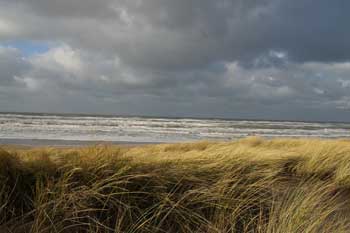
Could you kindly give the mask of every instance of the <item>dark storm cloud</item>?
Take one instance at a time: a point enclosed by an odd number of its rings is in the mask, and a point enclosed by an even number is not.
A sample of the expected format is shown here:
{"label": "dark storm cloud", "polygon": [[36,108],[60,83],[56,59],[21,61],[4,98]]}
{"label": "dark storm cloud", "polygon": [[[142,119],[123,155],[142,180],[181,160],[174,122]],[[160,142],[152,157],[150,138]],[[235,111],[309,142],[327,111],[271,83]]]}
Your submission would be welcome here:
{"label": "dark storm cloud", "polygon": [[232,117],[261,117],[327,119],[347,119],[349,115],[350,87],[350,31],[346,25],[350,20],[350,2],[343,0],[308,0],[298,1],[276,0],[134,0],[68,0],[53,1],[35,0],[0,0],[0,41],[10,44],[15,40],[34,41],[51,45],[49,51],[23,58],[20,50],[8,47],[0,47],[0,81],[1,107],[13,110],[26,108],[43,111],[54,109],[61,111],[108,112],[132,114],[197,115]]}
{"label": "dark storm cloud", "polygon": [[[115,1],[111,0],[95,1],[74,0],[70,1],[54,1],[31,0],[27,1],[17,1],[16,5],[8,3],[14,11],[23,10],[22,18],[12,14],[12,19],[27,28],[22,34],[35,38],[64,39],[77,46],[85,46],[89,49],[102,50],[106,52],[118,53],[123,59],[131,64],[149,66],[159,69],[166,68],[176,68],[180,69],[206,65],[218,60],[227,61],[241,60],[248,61],[270,50],[282,50],[288,53],[292,59],[299,62],[310,61],[341,61],[348,60],[350,46],[347,42],[350,38],[350,31],[346,25],[349,20],[348,10],[350,6],[350,2],[338,0],[330,2],[326,0],[283,1],[279,0],[260,1],[252,0],[213,1],[209,0],[181,0]],[[37,28],[38,24],[30,25],[35,22],[39,23],[42,28]]]}
{"label": "dark storm cloud", "polygon": [[30,67],[28,63],[21,55],[20,51],[16,49],[13,48],[3,47],[0,46],[0,85],[3,86],[7,86],[16,85],[16,78],[17,78],[27,71]]}

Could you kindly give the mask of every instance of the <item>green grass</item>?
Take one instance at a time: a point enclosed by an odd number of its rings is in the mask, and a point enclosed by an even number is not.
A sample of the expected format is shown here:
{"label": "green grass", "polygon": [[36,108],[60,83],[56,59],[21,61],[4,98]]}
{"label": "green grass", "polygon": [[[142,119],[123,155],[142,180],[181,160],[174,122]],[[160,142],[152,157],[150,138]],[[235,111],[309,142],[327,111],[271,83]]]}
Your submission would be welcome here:
{"label": "green grass", "polygon": [[7,147],[0,151],[0,232],[101,232],[204,232],[216,233],[231,232],[284,233],[307,232],[350,232],[350,140],[277,139],[269,140],[254,137],[232,142],[206,142],[166,145],[153,145],[137,147],[99,146],[83,148],[34,148],[30,149]]}

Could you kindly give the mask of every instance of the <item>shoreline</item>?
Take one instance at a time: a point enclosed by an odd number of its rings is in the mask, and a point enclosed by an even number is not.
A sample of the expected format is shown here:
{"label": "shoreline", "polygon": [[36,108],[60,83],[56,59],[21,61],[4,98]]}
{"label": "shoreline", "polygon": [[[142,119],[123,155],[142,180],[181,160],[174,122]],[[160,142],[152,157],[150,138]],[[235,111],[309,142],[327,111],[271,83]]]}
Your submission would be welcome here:
{"label": "shoreline", "polygon": [[35,147],[43,147],[47,146],[58,147],[78,147],[98,145],[102,144],[109,145],[118,145],[130,147],[136,146],[149,145],[162,144],[165,142],[142,142],[120,141],[108,141],[78,140],[65,140],[43,139],[16,139],[4,138],[0,138],[0,146],[12,146]]}

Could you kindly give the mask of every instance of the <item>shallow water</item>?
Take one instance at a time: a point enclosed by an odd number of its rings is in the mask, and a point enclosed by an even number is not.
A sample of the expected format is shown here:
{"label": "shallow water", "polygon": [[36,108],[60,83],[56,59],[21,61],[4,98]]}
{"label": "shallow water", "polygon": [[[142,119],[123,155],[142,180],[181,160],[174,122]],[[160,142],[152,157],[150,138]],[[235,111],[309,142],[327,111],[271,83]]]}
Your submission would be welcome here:
{"label": "shallow water", "polygon": [[101,141],[118,142],[151,143],[154,142],[174,142],[204,140],[228,140],[240,138],[252,135],[258,135],[266,137],[314,137],[331,138],[350,137],[350,123],[288,122],[290,121],[261,121],[239,120],[201,119],[189,119],[131,117],[105,116],[31,114],[30,114],[0,113],[0,143],[22,141],[30,143],[40,140],[54,141],[58,142],[63,141],[70,141],[77,145],[81,142]]}

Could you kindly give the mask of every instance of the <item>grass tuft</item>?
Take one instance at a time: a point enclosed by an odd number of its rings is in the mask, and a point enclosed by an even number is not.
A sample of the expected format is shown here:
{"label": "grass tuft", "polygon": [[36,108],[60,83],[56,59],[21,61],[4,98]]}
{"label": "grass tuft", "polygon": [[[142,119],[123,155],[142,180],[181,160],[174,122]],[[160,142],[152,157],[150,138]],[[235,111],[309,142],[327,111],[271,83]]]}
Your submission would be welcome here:
{"label": "grass tuft", "polygon": [[132,147],[108,146],[104,145],[80,148],[20,148],[6,147],[6,151],[0,149],[0,232],[26,232],[30,233],[67,232],[133,233],[160,232],[256,233],[285,233],[304,232],[309,233],[350,232],[350,140],[286,139],[265,140],[256,136],[232,142],[205,142]]}

